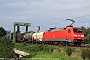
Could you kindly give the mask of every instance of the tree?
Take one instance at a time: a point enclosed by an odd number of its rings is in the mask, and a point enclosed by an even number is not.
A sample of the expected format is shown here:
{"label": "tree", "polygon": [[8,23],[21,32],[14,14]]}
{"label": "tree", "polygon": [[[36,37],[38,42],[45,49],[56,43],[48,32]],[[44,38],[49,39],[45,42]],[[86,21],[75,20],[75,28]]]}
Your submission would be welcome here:
{"label": "tree", "polygon": [[90,43],[90,36],[89,32],[85,38],[86,42],[86,43]]}
{"label": "tree", "polygon": [[13,50],[14,44],[11,42],[10,41],[7,37],[3,36],[4,37],[0,37],[0,58],[11,58],[13,56],[14,52]]}
{"label": "tree", "polygon": [[86,28],[82,26],[81,29],[82,27],[85,37],[85,41],[86,43],[90,43],[90,27],[88,28]]}
{"label": "tree", "polygon": [[87,35],[87,29],[85,27],[81,26],[81,27],[83,31],[85,36]]}
{"label": "tree", "polygon": [[0,27],[0,37],[7,35],[6,34],[6,30],[2,27]]}

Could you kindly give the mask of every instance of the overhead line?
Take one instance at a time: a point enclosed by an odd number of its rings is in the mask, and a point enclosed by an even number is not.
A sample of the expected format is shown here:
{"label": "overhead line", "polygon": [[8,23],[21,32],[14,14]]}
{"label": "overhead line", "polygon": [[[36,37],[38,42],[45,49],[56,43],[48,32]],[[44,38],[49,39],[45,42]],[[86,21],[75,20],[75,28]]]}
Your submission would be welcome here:
{"label": "overhead line", "polygon": [[72,19],[75,19],[85,17],[90,16],[90,14],[86,15],[80,16],[78,17]]}

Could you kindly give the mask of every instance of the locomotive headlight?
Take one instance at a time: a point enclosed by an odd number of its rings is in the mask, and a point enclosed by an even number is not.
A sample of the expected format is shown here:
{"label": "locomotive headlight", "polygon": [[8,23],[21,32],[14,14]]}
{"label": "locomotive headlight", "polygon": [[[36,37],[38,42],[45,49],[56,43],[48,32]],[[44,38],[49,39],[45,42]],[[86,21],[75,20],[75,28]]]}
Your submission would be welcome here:
{"label": "locomotive headlight", "polygon": [[76,37],[77,37],[77,35],[73,35]]}
{"label": "locomotive headlight", "polygon": [[81,35],[81,37],[84,37],[84,35]]}

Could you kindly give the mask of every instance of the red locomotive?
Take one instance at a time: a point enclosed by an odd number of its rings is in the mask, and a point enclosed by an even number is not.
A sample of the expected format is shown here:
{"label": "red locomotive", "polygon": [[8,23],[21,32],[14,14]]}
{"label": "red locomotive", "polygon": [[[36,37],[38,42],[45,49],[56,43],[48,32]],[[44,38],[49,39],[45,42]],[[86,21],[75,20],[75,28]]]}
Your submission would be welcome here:
{"label": "red locomotive", "polygon": [[84,33],[83,33],[81,28],[72,27],[68,27],[65,29],[60,30],[62,29],[55,30],[57,29],[49,31],[45,32],[44,32],[42,40],[44,41],[48,41],[53,43],[54,42],[62,43],[64,45],[68,44],[68,45],[72,43],[74,43],[76,46],[76,44],[81,45],[81,42],[84,41]]}
{"label": "red locomotive", "polygon": [[[33,42],[36,43],[40,42],[43,43],[52,43],[52,44],[56,42],[59,44],[62,43],[60,44],[67,45],[73,44],[76,45],[81,45],[81,44],[84,40],[84,34],[82,30],[82,28],[73,27],[72,25],[74,22],[75,21],[71,20],[73,23],[65,28],[63,29],[50,28],[50,30],[42,32],[40,32],[40,31],[35,33],[35,32],[26,33],[24,36],[25,41],[27,39],[28,39]],[[68,20],[69,20],[69,19],[68,18]]]}

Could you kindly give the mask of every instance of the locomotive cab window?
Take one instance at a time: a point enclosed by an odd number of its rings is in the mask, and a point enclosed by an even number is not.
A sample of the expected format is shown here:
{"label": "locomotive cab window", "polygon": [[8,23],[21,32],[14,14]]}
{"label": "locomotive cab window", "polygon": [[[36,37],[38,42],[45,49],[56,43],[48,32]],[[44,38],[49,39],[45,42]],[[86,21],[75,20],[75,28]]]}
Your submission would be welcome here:
{"label": "locomotive cab window", "polygon": [[82,33],[83,31],[80,29],[74,29],[73,28],[74,32],[78,33]]}

